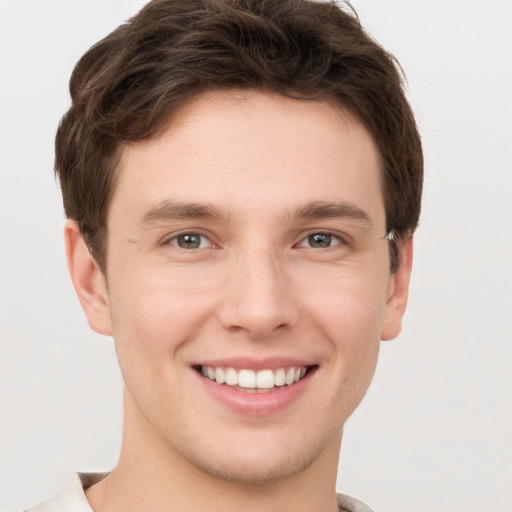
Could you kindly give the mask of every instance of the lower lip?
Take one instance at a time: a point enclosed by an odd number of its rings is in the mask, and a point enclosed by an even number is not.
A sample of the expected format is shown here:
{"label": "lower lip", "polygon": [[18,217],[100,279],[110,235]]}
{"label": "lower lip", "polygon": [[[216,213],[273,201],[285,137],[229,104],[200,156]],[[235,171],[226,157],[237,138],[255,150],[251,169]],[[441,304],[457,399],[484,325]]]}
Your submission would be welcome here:
{"label": "lower lip", "polygon": [[301,380],[289,386],[285,385],[264,393],[240,391],[224,384],[219,384],[195,372],[206,390],[210,394],[218,401],[235,412],[250,416],[266,416],[285,409],[295,401],[306,391],[315,370],[312,370]]}

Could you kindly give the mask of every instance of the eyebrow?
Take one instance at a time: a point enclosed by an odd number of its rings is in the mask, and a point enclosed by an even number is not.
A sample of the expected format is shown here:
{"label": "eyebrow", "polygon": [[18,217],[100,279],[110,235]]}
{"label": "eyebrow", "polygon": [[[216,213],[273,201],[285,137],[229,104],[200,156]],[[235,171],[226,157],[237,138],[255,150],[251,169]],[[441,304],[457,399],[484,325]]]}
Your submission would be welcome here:
{"label": "eyebrow", "polygon": [[305,204],[296,208],[291,214],[291,218],[316,220],[329,219],[348,219],[360,221],[372,227],[372,223],[369,214],[362,209],[351,203],[345,202],[328,202],[318,201]]}
{"label": "eyebrow", "polygon": [[[177,202],[167,199],[162,201],[145,213],[140,223],[144,227],[148,227],[161,221],[184,220],[191,219],[228,220],[234,216],[228,210],[223,210],[212,204],[200,202]],[[361,221],[368,226],[372,226],[370,216],[363,210],[352,203],[344,202],[332,202],[316,201],[300,205],[286,213],[283,218],[295,220],[349,219]]]}
{"label": "eyebrow", "polygon": [[160,221],[195,219],[212,219],[216,220],[223,219],[228,217],[227,213],[223,212],[213,205],[205,203],[188,203],[174,202],[170,200],[164,200],[157,205],[146,212],[143,217],[140,223],[144,228]]}

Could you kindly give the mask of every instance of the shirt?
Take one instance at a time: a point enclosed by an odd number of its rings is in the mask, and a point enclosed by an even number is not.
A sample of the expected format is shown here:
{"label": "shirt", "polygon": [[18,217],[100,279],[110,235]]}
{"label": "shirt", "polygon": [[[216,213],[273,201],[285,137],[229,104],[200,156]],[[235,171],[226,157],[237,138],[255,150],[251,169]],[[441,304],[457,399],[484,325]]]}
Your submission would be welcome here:
{"label": "shirt", "polygon": [[[93,485],[105,477],[109,473],[73,473],[67,483],[52,499],[31,508],[25,512],[93,512],[83,490]],[[341,512],[374,512],[368,506],[358,500],[343,494],[337,494],[337,502]]]}

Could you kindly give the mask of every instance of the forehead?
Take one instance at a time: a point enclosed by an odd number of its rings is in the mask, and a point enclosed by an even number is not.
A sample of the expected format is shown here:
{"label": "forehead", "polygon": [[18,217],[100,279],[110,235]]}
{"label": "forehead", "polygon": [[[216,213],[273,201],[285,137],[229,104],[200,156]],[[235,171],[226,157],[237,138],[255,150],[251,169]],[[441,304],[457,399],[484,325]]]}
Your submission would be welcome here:
{"label": "forehead", "polygon": [[365,211],[378,223],[384,211],[380,180],[379,154],[369,133],[356,119],[341,108],[327,102],[307,101],[253,91],[231,92],[214,91],[203,94],[184,104],[172,113],[166,128],[157,138],[126,146],[119,162],[117,185],[111,206],[111,215],[118,213],[128,218],[138,215],[140,221],[158,204],[171,201],[214,204],[236,216],[254,213],[282,214],[312,202],[349,203]]}

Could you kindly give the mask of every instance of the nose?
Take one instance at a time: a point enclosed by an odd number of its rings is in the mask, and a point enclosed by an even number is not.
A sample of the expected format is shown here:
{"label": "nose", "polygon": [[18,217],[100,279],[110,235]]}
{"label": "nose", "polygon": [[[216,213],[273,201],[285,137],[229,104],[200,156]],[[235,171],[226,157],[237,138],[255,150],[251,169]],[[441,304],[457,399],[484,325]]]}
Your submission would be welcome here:
{"label": "nose", "polygon": [[283,271],[282,266],[277,257],[270,252],[260,250],[248,255],[239,257],[230,274],[223,297],[224,299],[218,310],[219,321],[223,327],[232,331],[242,331],[249,334],[253,338],[264,338],[291,327],[297,323],[299,316],[298,308],[293,296],[293,288],[292,284]]}

